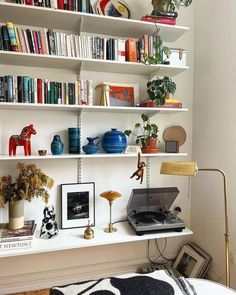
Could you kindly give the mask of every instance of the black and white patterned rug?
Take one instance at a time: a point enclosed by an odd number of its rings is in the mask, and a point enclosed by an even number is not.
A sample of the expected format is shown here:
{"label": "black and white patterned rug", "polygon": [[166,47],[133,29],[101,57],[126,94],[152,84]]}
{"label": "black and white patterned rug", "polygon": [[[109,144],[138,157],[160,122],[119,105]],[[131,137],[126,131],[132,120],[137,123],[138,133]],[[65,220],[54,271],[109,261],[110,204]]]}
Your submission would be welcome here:
{"label": "black and white patterned rug", "polygon": [[108,278],[85,282],[73,284],[65,286],[52,288],[49,295],[197,295],[194,289],[188,281],[183,278],[176,278],[170,275],[170,273],[165,270],[159,270],[152,273],[139,275],[135,273]]}

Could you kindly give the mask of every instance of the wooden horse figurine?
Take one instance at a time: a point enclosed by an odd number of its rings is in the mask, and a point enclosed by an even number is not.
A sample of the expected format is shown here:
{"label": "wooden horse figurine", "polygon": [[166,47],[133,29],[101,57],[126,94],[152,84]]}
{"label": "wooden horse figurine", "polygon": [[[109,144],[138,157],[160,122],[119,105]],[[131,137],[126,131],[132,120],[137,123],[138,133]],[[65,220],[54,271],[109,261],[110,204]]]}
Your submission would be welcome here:
{"label": "wooden horse figurine", "polygon": [[24,146],[24,152],[26,156],[32,155],[31,154],[31,135],[34,134],[34,135],[36,134],[36,130],[34,129],[32,123],[31,125],[24,127],[20,135],[12,135],[9,140],[9,155],[16,155],[16,150],[17,146]]}

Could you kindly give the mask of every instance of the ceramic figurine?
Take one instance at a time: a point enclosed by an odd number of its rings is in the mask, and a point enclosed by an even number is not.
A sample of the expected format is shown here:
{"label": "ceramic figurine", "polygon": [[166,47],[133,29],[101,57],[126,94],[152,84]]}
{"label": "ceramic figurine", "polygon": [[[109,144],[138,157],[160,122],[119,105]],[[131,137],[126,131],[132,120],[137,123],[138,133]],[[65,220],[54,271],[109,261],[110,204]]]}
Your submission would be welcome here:
{"label": "ceramic figurine", "polygon": [[30,125],[23,128],[20,135],[12,135],[9,140],[9,155],[16,155],[16,150],[17,146],[23,146],[25,155],[27,156],[31,155],[31,135],[34,134],[34,135],[37,133],[32,124],[30,124]]}
{"label": "ceramic figurine", "polygon": [[103,137],[102,141],[102,145],[104,149],[107,153],[121,153],[125,150],[127,143],[126,137],[124,133],[113,128],[111,131],[106,132]]}
{"label": "ceramic figurine", "polygon": [[43,213],[44,217],[42,221],[42,225],[40,231],[40,236],[41,238],[50,239],[54,237],[59,233],[59,229],[56,220],[55,222],[55,217],[54,206],[52,205],[45,207]]}
{"label": "ceramic figurine", "polygon": [[140,178],[140,183],[141,185],[143,181],[144,167],[146,167],[146,166],[145,162],[141,162],[140,159],[140,153],[138,153],[138,162],[137,167],[138,169],[134,172],[130,178],[132,179],[135,176],[137,176],[136,180],[139,180]]}
{"label": "ceramic figurine", "polygon": [[62,154],[64,149],[64,145],[59,135],[55,135],[51,144],[51,151],[53,155],[60,155]]}
{"label": "ceramic figurine", "polygon": [[88,143],[88,144],[82,147],[83,151],[87,154],[94,154],[98,152],[99,150],[99,146],[97,145],[101,142],[99,140],[95,145],[94,141],[98,139],[99,139],[99,137],[91,138],[92,137],[87,137]]}

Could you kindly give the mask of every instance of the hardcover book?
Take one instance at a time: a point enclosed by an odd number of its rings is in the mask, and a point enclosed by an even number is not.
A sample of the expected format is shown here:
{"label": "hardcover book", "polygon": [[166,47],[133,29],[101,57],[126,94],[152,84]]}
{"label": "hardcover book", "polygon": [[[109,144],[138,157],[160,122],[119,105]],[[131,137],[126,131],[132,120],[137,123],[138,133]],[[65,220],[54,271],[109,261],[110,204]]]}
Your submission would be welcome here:
{"label": "hardcover book", "polygon": [[8,223],[1,223],[0,226],[0,242],[15,241],[21,240],[32,239],[34,235],[35,231],[36,225],[34,220],[28,220],[30,221],[25,221],[24,226],[23,228],[15,230],[10,230],[9,227]]}
{"label": "hardcover book", "polygon": [[26,240],[12,241],[4,242],[0,243],[0,251],[9,250],[25,249],[33,247],[32,246],[32,244],[33,240],[27,239]]}

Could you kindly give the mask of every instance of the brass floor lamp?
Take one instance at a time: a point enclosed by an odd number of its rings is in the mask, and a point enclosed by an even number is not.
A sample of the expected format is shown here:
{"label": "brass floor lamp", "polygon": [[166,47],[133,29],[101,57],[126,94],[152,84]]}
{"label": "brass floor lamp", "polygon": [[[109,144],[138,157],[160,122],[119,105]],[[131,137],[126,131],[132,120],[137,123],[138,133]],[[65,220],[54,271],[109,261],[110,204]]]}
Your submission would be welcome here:
{"label": "brass floor lamp", "polygon": [[225,223],[225,257],[226,279],[226,286],[230,287],[230,239],[228,221],[228,205],[227,186],[227,182],[225,173],[222,170],[218,169],[214,169],[208,168],[202,169],[198,168],[196,162],[163,162],[161,166],[161,170],[160,173],[163,174],[171,175],[190,176],[195,176],[199,170],[200,171],[216,172],[220,173],[223,177],[224,193],[224,207],[225,217],[224,215]]}

